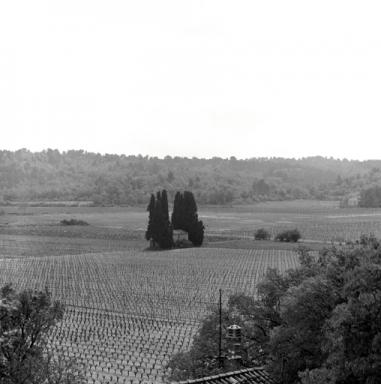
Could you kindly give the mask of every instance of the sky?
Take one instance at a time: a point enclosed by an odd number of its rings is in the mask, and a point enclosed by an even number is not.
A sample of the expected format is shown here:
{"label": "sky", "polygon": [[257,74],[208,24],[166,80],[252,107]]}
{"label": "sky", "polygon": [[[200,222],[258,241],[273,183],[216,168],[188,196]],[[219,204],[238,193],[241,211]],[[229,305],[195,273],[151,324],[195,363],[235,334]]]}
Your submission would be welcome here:
{"label": "sky", "polygon": [[24,148],[35,151],[51,148],[62,150],[77,149],[100,153],[137,154],[162,157],[166,155],[209,158],[214,156],[243,158],[262,157],[303,157],[316,155],[352,159],[381,159],[381,1],[303,0],[299,1],[149,0],[68,0],[0,1],[0,149],[14,150]]}

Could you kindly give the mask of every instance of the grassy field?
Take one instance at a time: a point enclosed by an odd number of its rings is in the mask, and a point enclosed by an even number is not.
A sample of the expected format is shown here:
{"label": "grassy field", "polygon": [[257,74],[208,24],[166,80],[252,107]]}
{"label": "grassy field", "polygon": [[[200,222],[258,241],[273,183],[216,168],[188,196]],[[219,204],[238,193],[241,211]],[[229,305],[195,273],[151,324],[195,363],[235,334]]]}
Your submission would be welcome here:
{"label": "grassy field", "polygon": [[[218,289],[222,288],[225,302],[231,293],[244,292],[254,296],[258,284],[268,267],[276,267],[282,270],[296,266],[298,262],[294,244],[253,240],[254,231],[262,226],[274,234],[286,228],[299,228],[303,237],[303,244],[317,250],[328,245],[330,241],[341,241],[358,238],[362,233],[372,233],[381,237],[381,210],[349,208],[340,209],[336,202],[312,202],[301,201],[263,203],[251,206],[227,207],[199,207],[199,214],[206,226],[206,241],[202,248],[158,252],[146,251],[147,243],[143,237],[147,221],[147,211],[143,208],[51,207],[13,206],[2,207],[0,218],[0,286],[11,281],[16,288],[49,289],[54,297],[65,303],[67,309],[63,320],[51,334],[51,348],[77,360],[86,370],[89,383],[128,382],[159,382],[164,372],[163,367],[174,352],[188,349],[201,319],[217,302]],[[73,218],[88,222],[89,226],[62,226],[59,221]]]}
{"label": "grassy field", "polygon": [[373,233],[381,238],[381,209],[361,208],[339,208],[339,202],[297,201],[289,202],[276,202],[260,203],[256,205],[217,209],[211,209],[204,211],[202,217],[206,224],[210,235],[236,236],[249,239],[253,237],[254,231],[259,228],[266,228],[273,236],[285,229],[298,228],[302,234],[303,240],[309,242],[340,242],[359,238],[361,234]]}
{"label": "grassy field", "polygon": [[[247,206],[223,207],[199,207],[199,215],[205,224],[207,240],[241,238],[248,239],[252,238],[255,230],[262,227],[267,229],[274,235],[282,230],[290,228],[299,228],[305,241],[323,242],[353,240],[364,233],[373,233],[377,236],[381,236],[381,209],[359,208],[340,208],[338,202],[324,201],[293,201],[289,202],[270,202]],[[6,214],[0,215],[0,234],[30,235],[97,238],[107,238],[123,240],[143,239],[145,229],[147,225],[147,213],[144,208],[116,207],[38,207],[24,206],[18,207],[10,206],[0,208]],[[59,226],[60,220],[74,218],[86,221],[91,225],[80,230]]]}

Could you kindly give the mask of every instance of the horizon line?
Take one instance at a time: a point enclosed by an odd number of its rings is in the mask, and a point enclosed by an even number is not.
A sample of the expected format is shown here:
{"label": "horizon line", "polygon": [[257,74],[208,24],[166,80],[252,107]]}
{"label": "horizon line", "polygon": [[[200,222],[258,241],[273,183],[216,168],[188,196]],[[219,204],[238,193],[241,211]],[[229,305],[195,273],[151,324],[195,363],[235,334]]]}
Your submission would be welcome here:
{"label": "horizon line", "polygon": [[138,157],[148,159],[153,159],[164,160],[168,158],[173,159],[179,158],[193,160],[191,159],[206,160],[214,160],[212,159],[244,161],[257,160],[272,160],[276,159],[289,160],[297,160],[295,161],[317,158],[326,160],[341,161],[369,162],[376,161],[381,161],[381,159],[371,158],[364,159],[343,157],[326,156],[314,154],[314,155],[290,157],[286,157],[274,155],[268,156],[239,157],[235,155],[224,157],[216,155],[212,155],[208,157],[189,156],[176,154],[168,154],[164,156],[151,155],[138,153],[129,153],[131,154],[116,152],[97,152],[81,148],[79,149],[69,149],[47,148],[39,150],[32,150],[26,147],[22,147],[14,150],[4,148],[0,148],[0,151],[17,152],[26,151],[35,154],[51,151],[58,152],[62,154],[70,152],[82,152],[86,154],[90,154],[104,156],[110,155],[111,156]]}

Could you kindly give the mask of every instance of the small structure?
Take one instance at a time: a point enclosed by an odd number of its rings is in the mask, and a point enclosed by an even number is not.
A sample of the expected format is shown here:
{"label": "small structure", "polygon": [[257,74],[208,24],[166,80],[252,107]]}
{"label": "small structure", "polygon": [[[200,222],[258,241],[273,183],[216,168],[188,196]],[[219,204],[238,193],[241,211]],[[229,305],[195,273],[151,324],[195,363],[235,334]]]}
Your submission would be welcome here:
{"label": "small structure", "polygon": [[240,343],[241,341],[241,327],[235,324],[228,327],[228,329],[227,338],[232,340],[232,341]]}
{"label": "small structure", "polygon": [[275,384],[275,382],[263,367],[256,367],[254,368],[244,369],[242,370],[225,373],[213,376],[205,377],[197,379],[184,381],[177,383],[180,384]]}
{"label": "small structure", "polygon": [[228,351],[229,353],[227,358],[230,360],[242,361],[242,347],[241,343],[242,339],[241,327],[235,324],[230,326],[227,329],[227,333]]}
{"label": "small structure", "polygon": [[357,207],[359,206],[360,194],[358,193],[354,194],[351,194],[344,197],[340,202],[340,208]]}
{"label": "small structure", "polygon": [[173,230],[173,241],[175,244],[180,243],[184,241],[188,241],[188,234],[186,231],[180,230]]}

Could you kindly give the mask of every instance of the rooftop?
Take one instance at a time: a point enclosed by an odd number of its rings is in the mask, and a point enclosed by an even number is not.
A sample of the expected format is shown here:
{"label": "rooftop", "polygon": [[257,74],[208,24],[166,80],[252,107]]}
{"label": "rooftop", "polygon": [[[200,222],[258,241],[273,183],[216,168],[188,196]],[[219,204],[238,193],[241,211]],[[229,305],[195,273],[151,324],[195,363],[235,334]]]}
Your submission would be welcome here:
{"label": "rooftop", "polygon": [[245,369],[242,370],[225,373],[213,376],[205,377],[197,379],[184,381],[177,383],[180,384],[275,384],[275,382],[268,374],[263,367],[257,367],[253,368]]}

